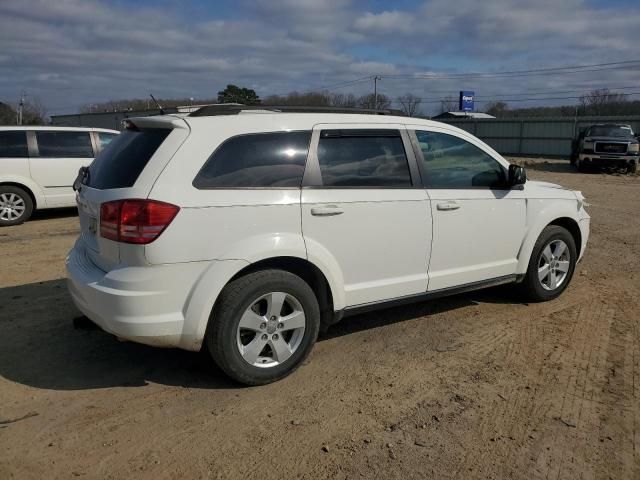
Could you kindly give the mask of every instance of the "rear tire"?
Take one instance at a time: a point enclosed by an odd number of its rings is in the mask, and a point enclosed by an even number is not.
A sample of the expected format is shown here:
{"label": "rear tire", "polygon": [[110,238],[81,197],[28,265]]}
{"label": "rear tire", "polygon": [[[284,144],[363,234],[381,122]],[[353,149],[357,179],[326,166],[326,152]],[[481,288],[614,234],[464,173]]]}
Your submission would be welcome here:
{"label": "rear tire", "polygon": [[262,385],[276,381],[288,375],[300,366],[310,353],[317,338],[320,324],[320,310],[316,296],[308,284],[296,275],[280,270],[264,270],[251,273],[229,283],[222,292],[212,313],[205,339],[205,343],[215,363],[231,378],[246,385]]}
{"label": "rear tire", "polygon": [[9,185],[4,186],[0,186],[0,226],[9,226],[21,224],[31,217],[33,210],[33,202],[29,194],[21,188]]}
{"label": "rear tire", "polygon": [[574,239],[568,230],[560,226],[550,225],[543,230],[536,242],[533,249],[526,274],[521,286],[521,291],[528,300],[536,302],[548,301],[557,297],[566,289],[572,278],[577,260],[577,252]]}

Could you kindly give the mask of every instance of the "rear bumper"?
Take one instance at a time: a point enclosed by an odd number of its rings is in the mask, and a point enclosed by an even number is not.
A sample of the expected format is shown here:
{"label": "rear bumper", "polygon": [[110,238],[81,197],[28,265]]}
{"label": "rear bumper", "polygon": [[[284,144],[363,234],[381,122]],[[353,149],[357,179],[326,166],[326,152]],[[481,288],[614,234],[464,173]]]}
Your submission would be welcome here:
{"label": "rear bumper", "polygon": [[197,279],[206,267],[206,263],[191,263],[138,267],[128,267],[116,268],[109,272],[104,272],[90,261],[81,242],[78,242],[66,258],[66,266],[68,274],[68,289],[74,303],[79,310],[104,330],[120,338],[158,347],[175,347],[191,350],[199,349],[202,339],[196,339],[194,335],[185,331],[185,312],[190,294],[194,285],[185,279]]}

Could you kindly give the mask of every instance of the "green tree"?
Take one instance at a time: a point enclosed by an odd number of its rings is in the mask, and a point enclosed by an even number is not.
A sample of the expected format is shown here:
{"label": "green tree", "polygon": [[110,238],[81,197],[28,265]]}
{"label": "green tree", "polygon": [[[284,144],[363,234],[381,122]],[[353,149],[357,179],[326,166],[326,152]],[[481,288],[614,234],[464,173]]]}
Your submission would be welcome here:
{"label": "green tree", "polygon": [[223,90],[218,92],[218,103],[238,103],[246,105],[252,105],[259,104],[261,101],[259,97],[254,90],[230,84]]}

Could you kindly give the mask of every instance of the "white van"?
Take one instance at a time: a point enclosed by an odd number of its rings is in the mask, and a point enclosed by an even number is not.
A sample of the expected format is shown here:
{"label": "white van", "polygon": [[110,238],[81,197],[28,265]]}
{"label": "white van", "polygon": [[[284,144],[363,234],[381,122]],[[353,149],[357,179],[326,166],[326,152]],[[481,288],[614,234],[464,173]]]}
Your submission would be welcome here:
{"label": "white van", "polygon": [[34,210],[39,209],[76,206],[75,195],[72,186],[80,168],[89,165],[95,157],[119,132],[105,129],[38,126],[0,126],[0,226],[16,225],[28,220]]}

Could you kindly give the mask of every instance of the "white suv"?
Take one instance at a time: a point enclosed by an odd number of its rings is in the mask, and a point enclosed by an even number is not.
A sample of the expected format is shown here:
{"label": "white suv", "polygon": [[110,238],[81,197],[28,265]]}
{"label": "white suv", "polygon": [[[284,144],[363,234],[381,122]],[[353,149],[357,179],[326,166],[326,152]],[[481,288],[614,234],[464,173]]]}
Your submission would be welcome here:
{"label": "white suv", "polygon": [[59,207],[72,207],[76,205],[72,184],[80,168],[88,165],[93,159],[119,132],[111,130],[93,128],[21,126],[0,127],[0,226],[16,225],[28,220],[34,210]]}
{"label": "white suv", "polygon": [[206,347],[219,367],[231,377],[246,384],[264,384],[284,377],[298,367],[310,352],[318,333],[345,316],[394,303],[415,301],[516,281],[531,301],[554,299],[566,288],[588,241],[589,221],[581,194],[553,184],[526,180],[523,168],[510,164],[488,146],[465,131],[434,121],[391,116],[339,113],[297,113],[206,107],[188,116],[162,116],[130,119],[126,131],[79,177],[77,198],[82,232],[67,260],[70,293],[77,307],[103,329],[119,337],[154,346],[199,350]]}

